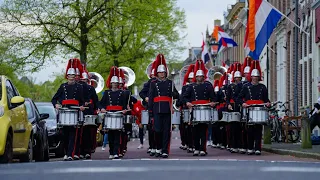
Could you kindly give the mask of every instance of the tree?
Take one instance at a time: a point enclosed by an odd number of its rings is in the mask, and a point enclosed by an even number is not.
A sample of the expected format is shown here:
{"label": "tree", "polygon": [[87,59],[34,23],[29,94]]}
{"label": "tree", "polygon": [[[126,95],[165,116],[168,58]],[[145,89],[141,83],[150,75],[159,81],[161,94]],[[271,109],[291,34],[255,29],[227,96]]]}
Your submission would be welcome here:
{"label": "tree", "polygon": [[[69,53],[79,55],[82,62],[87,63],[89,58],[92,67],[96,67],[103,65],[103,72],[113,64],[109,60],[114,60],[119,62],[119,64],[132,64],[137,62],[137,60],[147,59],[148,61],[160,52],[167,54],[180,54],[171,52],[181,48],[178,42],[182,39],[179,35],[179,29],[185,27],[184,22],[184,12],[176,7],[176,0],[133,0],[129,1],[119,0],[87,0],[83,1],[77,0],[6,0],[0,8],[0,23],[6,26],[0,33],[2,38],[8,43],[8,49],[5,54],[0,55],[9,61],[13,65],[24,69],[27,65],[35,71],[42,66],[46,60],[53,60],[58,55],[65,57],[70,57]],[[14,54],[16,58],[9,58]]]}
{"label": "tree", "polygon": [[[23,1],[19,0],[5,0],[0,10],[1,22],[5,27],[1,33],[3,38],[10,40],[10,51],[6,51],[8,55],[19,52],[18,58],[14,63],[20,67],[27,65],[32,66],[34,70],[42,66],[46,60],[53,60],[56,55],[65,54],[68,58],[70,53],[75,53],[79,55],[81,60],[85,63],[87,59],[90,42],[89,37],[91,32],[100,20],[104,18],[111,7],[108,4],[108,0],[88,0],[84,1],[76,0],[27,0]],[[121,0],[112,0],[116,4],[121,2]]]}

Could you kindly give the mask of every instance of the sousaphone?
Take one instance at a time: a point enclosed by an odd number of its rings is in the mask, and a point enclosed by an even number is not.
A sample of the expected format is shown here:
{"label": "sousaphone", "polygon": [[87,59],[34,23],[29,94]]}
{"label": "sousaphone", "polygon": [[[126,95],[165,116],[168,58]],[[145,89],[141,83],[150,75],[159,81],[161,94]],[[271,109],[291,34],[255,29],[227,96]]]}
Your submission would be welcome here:
{"label": "sousaphone", "polygon": [[220,79],[223,75],[226,71],[227,73],[227,68],[226,68],[222,66],[215,66],[211,67],[208,71],[207,78],[208,76],[209,81],[213,83],[216,80],[220,80]]}
{"label": "sousaphone", "polygon": [[136,77],[135,73],[131,68],[122,66],[123,67],[118,67],[123,70],[125,78],[125,80],[124,80],[127,87],[131,86],[135,81]]}
{"label": "sousaphone", "polygon": [[103,78],[99,73],[95,72],[89,72],[89,76],[91,84],[95,89],[95,90],[97,94],[101,92],[104,88],[105,83]]}

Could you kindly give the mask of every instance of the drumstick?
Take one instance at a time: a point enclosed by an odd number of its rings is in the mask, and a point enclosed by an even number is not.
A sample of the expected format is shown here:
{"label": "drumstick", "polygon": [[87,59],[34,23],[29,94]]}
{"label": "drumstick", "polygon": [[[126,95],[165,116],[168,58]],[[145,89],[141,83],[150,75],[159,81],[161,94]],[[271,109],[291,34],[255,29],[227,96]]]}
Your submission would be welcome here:
{"label": "drumstick", "polygon": [[[81,107],[77,106],[70,106],[70,108],[79,109]],[[82,107],[85,109],[89,109],[89,107]]]}

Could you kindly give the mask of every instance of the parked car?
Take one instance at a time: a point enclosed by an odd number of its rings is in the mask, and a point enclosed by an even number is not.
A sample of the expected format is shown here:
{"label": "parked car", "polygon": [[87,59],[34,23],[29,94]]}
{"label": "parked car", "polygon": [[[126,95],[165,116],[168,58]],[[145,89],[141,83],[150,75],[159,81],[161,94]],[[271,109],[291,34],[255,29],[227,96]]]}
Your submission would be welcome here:
{"label": "parked car", "polygon": [[28,116],[28,121],[32,124],[33,130],[34,145],[33,150],[33,157],[36,162],[39,161],[49,161],[50,156],[49,152],[48,133],[45,120],[49,117],[49,113],[39,113],[38,109],[37,108],[32,99],[28,98],[25,98],[25,104]]}
{"label": "parked car", "polygon": [[19,158],[21,162],[29,162],[33,160],[33,131],[32,126],[28,119],[25,104],[24,106],[25,98],[21,97],[18,91],[10,80],[10,79],[2,75],[0,77],[1,91],[0,98],[0,162],[5,163],[12,162],[13,158]]}
{"label": "parked car", "polygon": [[45,113],[49,114],[49,118],[47,120],[46,118],[46,123],[48,131],[49,148],[49,152],[51,153],[55,153],[55,156],[58,157],[63,157],[64,155],[64,149],[63,145],[62,136],[61,132],[57,128],[57,112],[51,102],[35,102],[36,105],[40,113]]}

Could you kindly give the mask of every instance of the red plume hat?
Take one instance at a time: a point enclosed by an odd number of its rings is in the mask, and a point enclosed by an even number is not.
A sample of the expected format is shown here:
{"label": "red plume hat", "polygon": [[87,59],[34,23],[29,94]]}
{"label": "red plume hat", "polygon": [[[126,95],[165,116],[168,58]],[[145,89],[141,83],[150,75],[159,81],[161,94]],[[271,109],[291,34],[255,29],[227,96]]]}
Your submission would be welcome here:
{"label": "red plume hat", "polygon": [[248,77],[248,81],[251,81],[251,76],[259,76],[259,81],[262,81],[261,70],[260,64],[259,60],[253,60],[251,63],[250,72]]}
{"label": "red plume hat", "polygon": [[215,92],[218,91],[219,91],[220,87],[219,84],[219,80],[215,80],[214,83],[213,87]]}
{"label": "red plume hat", "polygon": [[220,89],[224,84],[226,84],[227,79],[228,81],[228,76],[226,71],[223,75],[223,77],[222,75],[219,81],[219,85]]}
{"label": "red plume hat", "polygon": [[234,64],[234,70],[232,76],[232,82],[234,82],[234,77],[236,74],[237,76],[239,72],[241,77],[238,78],[241,78],[242,77],[241,68],[241,64],[237,62],[237,63]]}
{"label": "red plume hat", "polygon": [[[246,57],[244,60],[241,71],[244,76],[245,70],[248,74],[249,73],[251,64],[252,63],[252,59],[250,57]],[[248,69],[249,67],[249,71]]]}
{"label": "red plume hat", "polygon": [[195,63],[194,70],[195,76],[194,74],[193,82],[196,82],[196,75],[198,70],[202,70],[204,74],[204,79],[207,79],[207,75],[208,71],[205,67],[205,65],[203,61],[204,60],[198,59]]}
{"label": "red plume hat", "polygon": [[192,71],[194,73],[195,66],[196,65],[192,64],[190,65],[189,66],[187,72],[184,77],[183,84],[183,86],[187,84],[185,83],[187,83],[189,78],[189,75]]}
{"label": "red plume hat", "polygon": [[154,70],[155,75],[157,72],[158,74],[158,69],[160,65],[163,65],[165,68],[166,76],[168,76],[168,71],[166,62],[165,58],[163,54],[158,54],[154,63],[153,62],[153,67],[152,67]]}
{"label": "red plume hat", "polygon": [[119,72],[118,67],[114,66],[112,66],[110,70],[109,75],[106,81],[106,85],[110,90],[111,86],[111,83],[110,82],[112,77],[115,76],[119,77],[118,73],[119,75]]}

